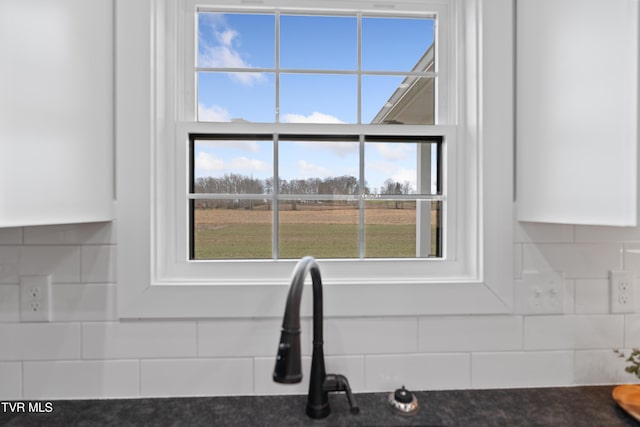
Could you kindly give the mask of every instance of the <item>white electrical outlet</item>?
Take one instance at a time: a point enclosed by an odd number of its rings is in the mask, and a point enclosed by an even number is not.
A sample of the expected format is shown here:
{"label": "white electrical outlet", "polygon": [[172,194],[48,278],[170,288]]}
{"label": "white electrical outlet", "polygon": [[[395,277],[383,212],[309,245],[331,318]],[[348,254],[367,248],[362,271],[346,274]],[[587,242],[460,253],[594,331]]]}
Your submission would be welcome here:
{"label": "white electrical outlet", "polygon": [[523,314],[560,314],[564,313],[564,273],[555,271],[542,272],[532,271],[524,271],[522,274],[522,285],[520,295],[521,306]]}
{"label": "white electrical outlet", "polygon": [[636,300],[636,296],[635,273],[630,271],[609,271],[610,293],[610,304],[612,313],[631,313],[635,312]]}
{"label": "white electrical outlet", "polygon": [[31,276],[20,276],[20,315],[21,321],[30,322],[44,322],[51,321],[51,275],[35,275]]}

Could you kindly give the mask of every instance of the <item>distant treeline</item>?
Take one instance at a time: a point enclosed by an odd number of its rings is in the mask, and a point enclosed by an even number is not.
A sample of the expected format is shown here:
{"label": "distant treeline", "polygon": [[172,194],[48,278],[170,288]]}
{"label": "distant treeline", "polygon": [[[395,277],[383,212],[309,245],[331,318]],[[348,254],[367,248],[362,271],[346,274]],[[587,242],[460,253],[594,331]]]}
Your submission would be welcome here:
{"label": "distant treeline", "polygon": [[[259,179],[244,175],[231,173],[220,177],[200,177],[195,180],[193,192],[198,193],[223,194],[260,194],[269,195],[274,193],[274,178]],[[289,180],[279,178],[278,183],[278,194],[289,194],[312,195],[322,194],[337,195],[358,195],[360,191],[357,177],[344,175],[336,177],[299,179]],[[396,195],[411,194],[414,190],[408,181],[401,183],[389,178],[384,181],[382,187],[371,189],[365,183],[364,194]],[[198,200],[198,207],[206,208],[223,207],[242,207],[253,208],[256,202],[246,201]]]}

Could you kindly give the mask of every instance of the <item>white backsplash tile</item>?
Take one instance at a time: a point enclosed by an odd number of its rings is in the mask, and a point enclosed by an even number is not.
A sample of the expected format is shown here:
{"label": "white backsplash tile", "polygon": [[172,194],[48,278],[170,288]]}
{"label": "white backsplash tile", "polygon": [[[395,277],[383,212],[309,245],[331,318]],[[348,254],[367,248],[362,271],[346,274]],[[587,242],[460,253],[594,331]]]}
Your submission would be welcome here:
{"label": "white backsplash tile", "polygon": [[333,318],[325,319],[324,326],[324,332],[325,354],[335,355],[340,354],[367,354],[390,353],[408,353],[417,351],[417,318],[413,317],[402,318],[389,317],[387,318]]}
{"label": "white backsplash tile", "polygon": [[524,323],[524,350],[610,349],[623,346],[623,329],[624,319],[622,315],[557,315],[553,316],[526,316]]}
{"label": "white backsplash tile", "polygon": [[624,329],[624,344],[617,347],[636,348],[640,348],[640,314],[634,314],[632,315],[626,315],[624,320],[625,324]]}
{"label": "white backsplash tile", "polygon": [[610,243],[599,243],[595,244],[583,243],[581,244],[524,244],[523,249],[523,270],[544,272],[549,271],[555,271],[564,272],[566,278],[608,278],[608,270],[617,270],[622,268],[622,244]]}
{"label": "white backsplash tile", "polygon": [[300,383],[290,384],[283,384],[274,382],[272,376],[275,365],[275,355],[271,357],[258,357],[254,358],[254,392],[258,395],[274,395],[308,394],[309,384],[309,375],[311,363],[311,356],[304,356],[301,358],[302,380]]}
{"label": "white backsplash tile", "polygon": [[575,313],[580,314],[607,314],[610,310],[609,285],[608,279],[577,279],[575,285]]}
{"label": "white backsplash tile", "polygon": [[419,346],[418,351],[422,353],[437,352],[478,351],[495,351],[518,350],[522,348],[522,317],[518,316],[434,316],[432,317],[424,317],[419,319]]}
{"label": "white backsplash tile", "polygon": [[0,360],[10,361],[31,360],[47,360],[80,359],[80,324],[68,323],[0,323]]}
{"label": "white backsplash tile", "polygon": [[470,354],[463,354],[443,353],[441,354],[375,355],[365,356],[365,377],[367,390],[374,391],[391,391],[403,385],[409,390],[463,389],[470,387],[471,371]]}
{"label": "white backsplash tile", "polygon": [[[627,365],[624,358],[620,358],[612,349],[605,350],[583,350],[575,352],[575,385],[603,385],[621,383],[635,383],[639,382],[636,376],[628,373],[624,370]],[[628,355],[629,351],[624,353]]]}
{"label": "white backsplash tile", "polygon": [[60,361],[24,362],[24,399],[81,399],[104,398],[126,398],[139,396],[139,362],[132,360],[119,360],[115,361]]}
{"label": "white backsplash tile", "polygon": [[19,292],[19,285],[0,285],[0,322],[16,322],[20,321]]}
{"label": "white backsplash tile", "polygon": [[[272,375],[282,318],[118,321],[117,312],[116,222],[4,229],[0,229],[0,342],[14,344],[0,346],[0,399],[46,399],[243,394],[307,394],[312,332],[310,318],[302,317],[303,382],[293,385],[274,384]],[[625,268],[640,273],[640,230],[524,223],[514,224],[514,278],[520,278],[523,271],[563,271],[566,279],[565,315],[541,316],[457,316],[325,318],[324,332],[326,371],[347,376],[354,392],[389,391],[403,385],[415,390],[497,387],[518,387],[629,382],[633,380],[612,352],[613,347],[640,347],[640,314],[621,315],[608,313],[608,270]],[[52,274],[53,323],[19,323],[19,275]]]}
{"label": "white backsplash tile", "polygon": [[0,284],[15,284],[19,283],[19,247],[15,246],[0,246]]}
{"label": "white backsplash tile", "polygon": [[[235,357],[258,356],[271,356],[275,357],[278,347],[282,322],[282,319],[224,319],[220,320],[203,320],[198,322],[198,357]],[[303,355],[309,355],[311,350],[311,338],[310,321],[303,319],[301,323],[301,350]]]}
{"label": "white backsplash tile", "polygon": [[104,246],[95,245],[91,246],[81,246],[81,281],[84,283],[117,283],[116,255],[116,250],[115,246]]}
{"label": "white backsplash tile", "polygon": [[22,397],[22,362],[0,362],[0,400],[4,401],[9,400],[20,400]]}
{"label": "white backsplash tile", "polygon": [[196,357],[196,326],[194,321],[170,321],[164,322],[142,321],[128,321],[126,322],[98,323],[84,323],[82,329],[82,358],[87,359],[111,359]]}
{"label": "white backsplash tile", "polygon": [[0,228],[0,245],[18,245],[22,243],[22,228]]}
{"label": "white backsplash tile", "polygon": [[51,274],[53,283],[80,283],[80,247],[69,245],[67,246],[21,246],[19,253],[19,275],[47,275]]}
{"label": "white backsplash tile", "polygon": [[253,364],[251,358],[218,358],[216,359],[186,359],[164,360],[144,360],[140,363],[141,375],[141,395],[152,397],[243,395],[253,394]]}
{"label": "white backsplash tile", "polygon": [[52,317],[54,321],[65,322],[92,321],[114,321],[118,319],[117,314],[117,286],[114,284],[57,284],[52,286]]}
{"label": "white backsplash tile", "polygon": [[640,275],[640,243],[628,243],[624,244],[623,265],[621,269],[633,271],[636,273],[636,281]]}
{"label": "white backsplash tile", "polygon": [[473,353],[472,358],[472,387],[477,388],[510,388],[553,386],[564,386],[571,385],[573,381],[573,352],[565,351],[554,352],[515,352],[493,353]]}

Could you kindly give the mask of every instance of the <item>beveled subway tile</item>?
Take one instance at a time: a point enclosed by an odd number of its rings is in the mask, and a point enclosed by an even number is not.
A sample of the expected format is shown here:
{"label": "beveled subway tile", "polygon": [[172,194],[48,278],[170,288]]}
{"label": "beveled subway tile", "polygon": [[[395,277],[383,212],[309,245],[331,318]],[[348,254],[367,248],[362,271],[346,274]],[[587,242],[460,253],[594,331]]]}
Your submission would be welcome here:
{"label": "beveled subway tile", "polygon": [[22,362],[0,362],[0,400],[18,400],[22,399]]}
{"label": "beveled subway tile", "polygon": [[417,317],[385,317],[383,318],[333,318],[325,319],[324,326],[324,332],[325,354],[339,355],[354,354],[406,353],[417,352]]}
{"label": "beveled subway tile", "polygon": [[80,246],[21,246],[19,249],[19,275],[52,275],[52,283],[80,283]]}
{"label": "beveled subway tile", "polygon": [[473,353],[472,358],[472,388],[507,388],[557,386],[567,386],[573,384],[573,352],[567,351],[559,351],[557,352],[511,352],[489,353]]}
{"label": "beveled subway tile", "polygon": [[553,315],[549,316],[526,316],[524,323],[524,349],[529,350],[609,349],[622,347],[623,343],[624,319],[622,315]]}
{"label": "beveled subway tile", "polygon": [[65,322],[110,321],[115,321],[118,319],[117,310],[117,285],[113,284],[57,284],[52,286],[52,321]]}
{"label": "beveled subway tile", "polygon": [[47,360],[80,359],[80,324],[70,323],[0,323],[0,343],[4,343],[0,348],[0,360],[16,361],[23,360]]}
{"label": "beveled subway tile", "polygon": [[249,358],[217,358],[215,359],[200,359],[144,360],[140,361],[141,376],[141,392],[143,396],[154,397],[197,396],[248,395],[253,393],[253,361]]}
{"label": "beveled subway tile", "polygon": [[[198,357],[240,357],[271,356],[275,357],[279,343],[282,319],[217,319],[198,321]],[[311,350],[311,338],[310,321],[303,319],[301,323],[301,350],[303,355],[309,355]]]}
{"label": "beveled subway tile", "polygon": [[579,244],[523,244],[523,270],[544,272],[549,271],[564,272],[566,278],[607,278],[610,270],[620,269],[622,265],[622,243],[583,243]]}
{"label": "beveled subway tile", "polygon": [[13,228],[0,228],[0,245],[17,245],[22,244],[22,240],[23,232],[22,228],[17,227]]}
{"label": "beveled subway tile", "polygon": [[139,397],[139,362],[135,360],[115,360],[111,361],[62,361],[24,362],[24,399],[87,399]]}
{"label": "beveled subway tile", "polygon": [[91,245],[91,246],[81,246],[81,281],[84,283],[113,283],[117,282],[117,267],[116,263],[117,259],[116,246]]}
{"label": "beveled subway tile", "polygon": [[438,353],[440,354],[372,355],[365,356],[365,372],[366,390],[371,391],[387,391],[395,389],[404,384],[408,389],[419,390],[450,389],[460,389],[469,388],[471,383],[471,372],[470,355],[462,353]]}
{"label": "beveled subway tile", "polygon": [[125,322],[95,323],[84,323],[82,329],[82,358],[87,359],[112,359],[147,358],[196,357],[196,328],[195,321],[127,321]]}
{"label": "beveled subway tile", "polygon": [[483,351],[517,350],[522,348],[522,316],[434,316],[432,317],[423,317],[419,319],[419,352],[423,353],[434,352]]}

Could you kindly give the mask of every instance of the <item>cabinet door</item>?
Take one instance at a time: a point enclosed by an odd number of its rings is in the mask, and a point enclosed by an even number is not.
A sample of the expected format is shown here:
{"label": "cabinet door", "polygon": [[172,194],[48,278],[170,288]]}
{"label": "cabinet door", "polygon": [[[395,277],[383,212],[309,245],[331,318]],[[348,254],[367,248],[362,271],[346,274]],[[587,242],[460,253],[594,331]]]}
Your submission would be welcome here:
{"label": "cabinet door", "polygon": [[112,220],[113,216],[114,97],[113,0],[1,0],[0,8],[0,227]]}
{"label": "cabinet door", "polygon": [[517,0],[517,84],[516,179],[517,219],[527,221],[628,226],[636,225],[638,117],[638,0]]}

